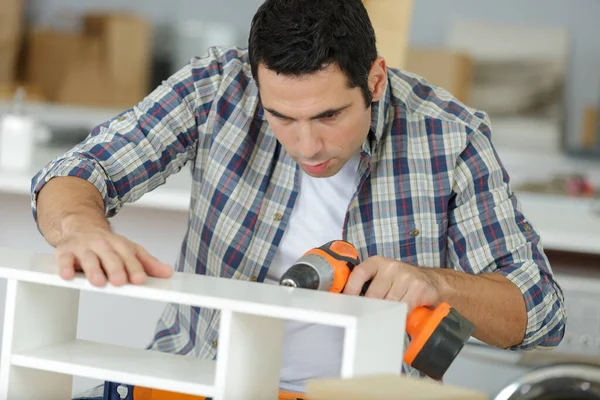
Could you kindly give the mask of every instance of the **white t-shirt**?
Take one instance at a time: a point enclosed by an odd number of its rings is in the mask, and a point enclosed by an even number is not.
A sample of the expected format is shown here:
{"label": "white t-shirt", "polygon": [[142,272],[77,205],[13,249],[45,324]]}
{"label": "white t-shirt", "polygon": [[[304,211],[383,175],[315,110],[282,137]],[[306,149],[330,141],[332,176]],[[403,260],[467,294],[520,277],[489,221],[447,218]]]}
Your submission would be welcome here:
{"label": "white t-shirt", "polygon": [[[358,167],[361,153],[356,153],[335,176],[327,178],[314,178],[300,170],[299,183],[299,193],[292,211],[289,222],[266,278],[265,282],[277,285],[284,272],[308,250],[322,245],[332,240],[342,239],[343,224],[347,210],[358,184]],[[339,377],[344,336],[343,328],[286,321],[281,376],[281,389],[293,391],[304,392],[304,382],[309,379],[327,377]]]}

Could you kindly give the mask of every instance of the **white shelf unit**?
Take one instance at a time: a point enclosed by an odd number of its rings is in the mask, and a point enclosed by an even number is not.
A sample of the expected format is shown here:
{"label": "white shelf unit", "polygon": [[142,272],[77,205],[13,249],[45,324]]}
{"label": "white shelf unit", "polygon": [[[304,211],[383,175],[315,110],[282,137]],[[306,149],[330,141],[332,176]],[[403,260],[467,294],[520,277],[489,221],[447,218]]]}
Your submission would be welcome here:
{"label": "white shelf unit", "polygon": [[[253,399],[277,399],[285,319],[294,320],[341,327],[345,329],[341,374],[342,378],[383,374],[400,375],[404,350],[406,307],[403,303],[306,290],[221,278],[175,273],[172,278],[165,280],[151,278],[143,285],[93,287],[81,275],[68,282],[60,278],[53,256],[0,248],[0,277],[8,280],[3,342],[0,369],[0,399],[70,398],[73,375],[190,394],[210,396],[216,400]],[[112,295],[183,304],[221,310],[217,360],[208,360],[86,341],[76,339],[79,292],[88,290]]]}

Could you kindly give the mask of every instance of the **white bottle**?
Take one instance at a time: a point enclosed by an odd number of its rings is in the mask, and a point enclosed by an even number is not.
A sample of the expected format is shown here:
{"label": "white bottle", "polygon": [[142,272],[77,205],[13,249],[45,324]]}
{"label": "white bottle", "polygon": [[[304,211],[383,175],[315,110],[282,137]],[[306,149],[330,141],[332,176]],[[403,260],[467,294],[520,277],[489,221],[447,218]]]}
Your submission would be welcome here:
{"label": "white bottle", "polygon": [[24,89],[19,88],[15,95],[12,112],[4,116],[0,117],[0,170],[4,171],[19,172],[30,172],[32,165],[33,155],[35,143],[35,122],[31,117],[24,115],[23,111],[24,93]]}

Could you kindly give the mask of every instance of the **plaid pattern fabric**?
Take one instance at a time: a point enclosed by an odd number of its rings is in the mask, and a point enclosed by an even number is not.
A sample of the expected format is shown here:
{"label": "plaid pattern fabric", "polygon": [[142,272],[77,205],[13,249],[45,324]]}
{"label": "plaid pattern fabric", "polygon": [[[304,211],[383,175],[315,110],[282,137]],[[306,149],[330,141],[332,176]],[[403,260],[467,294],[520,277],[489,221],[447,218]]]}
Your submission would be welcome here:
{"label": "plaid pattern fabric", "polygon": [[[298,167],[275,138],[263,115],[245,50],[213,48],[203,58],[197,58],[146,97],[139,104],[94,129],[88,138],[64,155],[48,164],[32,180],[32,209],[36,218],[36,193],[54,176],[77,176],[92,182],[104,197],[107,216],[114,216],[125,203],[133,202],[165,182],[167,178],[188,164],[193,174],[189,227],[175,267],[177,271],[238,279],[263,281],[279,244],[297,196]],[[555,282],[538,233],[522,213],[519,202],[509,187],[509,178],[492,146],[490,122],[485,114],[461,104],[447,92],[410,73],[391,69],[384,97],[373,106],[371,132],[362,147],[359,184],[349,207],[341,237],[357,246],[363,260],[376,254],[424,267],[449,268],[472,274],[498,272],[514,282],[524,294],[529,321],[524,342],[514,349],[555,346],[562,339],[566,317],[561,289]],[[158,323],[150,349],[207,358],[215,358],[219,312],[174,304],[168,305]],[[405,364],[404,373],[418,373]]]}

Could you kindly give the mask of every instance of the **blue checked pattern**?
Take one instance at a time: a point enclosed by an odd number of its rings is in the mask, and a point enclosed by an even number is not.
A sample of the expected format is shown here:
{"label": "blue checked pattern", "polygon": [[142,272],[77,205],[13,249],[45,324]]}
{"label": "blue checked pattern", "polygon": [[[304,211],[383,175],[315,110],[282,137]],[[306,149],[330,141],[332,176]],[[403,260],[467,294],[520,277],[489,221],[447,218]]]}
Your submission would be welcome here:
{"label": "blue checked pattern", "polygon": [[[177,271],[246,280],[263,280],[279,244],[297,196],[297,166],[275,138],[264,117],[245,50],[213,48],[204,57],[193,60],[134,107],[95,128],[89,137],[63,156],[49,163],[32,181],[32,209],[36,218],[36,193],[54,176],[78,176],[93,183],[103,196],[107,216],[114,216],[124,204],[132,202],[164,183],[167,178],[188,164],[194,172],[189,226],[175,267]],[[357,246],[363,260],[376,254],[424,267],[449,268],[472,274],[496,272],[506,276],[521,289],[527,306],[528,323],[524,342],[513,349],[557,346],[563,335],[566,318],[563,295],[553,276],[538,233],[522,213],[520,204],[509,186],[509,178],[492,146],[490,122],[486,114],[461,104],[445,91],[412,74],[392,69],[384,97],[373,106],[371,133],[363,145],[359,172],[361,179],[347,212],[342,237]],[[220,313],[211,310],[173,304],[167,306],[158,323],[150,349],[207,358],[215,358]],[[404,373],[418,374],[405,364]]]}

